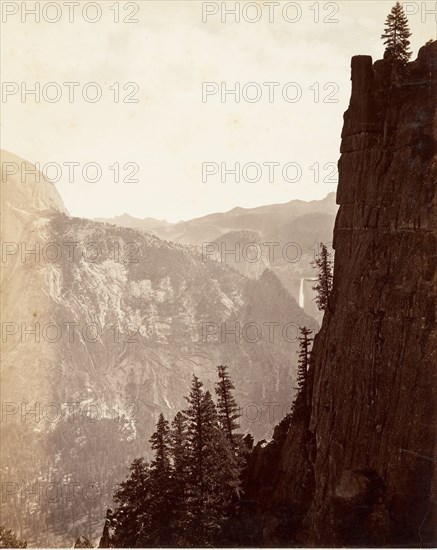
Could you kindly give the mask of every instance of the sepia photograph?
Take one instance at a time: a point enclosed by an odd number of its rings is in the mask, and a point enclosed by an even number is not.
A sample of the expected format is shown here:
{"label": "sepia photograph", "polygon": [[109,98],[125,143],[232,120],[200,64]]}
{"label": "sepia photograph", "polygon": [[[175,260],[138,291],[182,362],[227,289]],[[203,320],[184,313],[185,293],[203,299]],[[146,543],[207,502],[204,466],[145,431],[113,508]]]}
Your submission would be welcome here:
{"label": "sepia photograph", "polygon": [[378,0],[75,0],[1,0],[0,185],[0,548],[437,548],[437,322],[437,1]]}

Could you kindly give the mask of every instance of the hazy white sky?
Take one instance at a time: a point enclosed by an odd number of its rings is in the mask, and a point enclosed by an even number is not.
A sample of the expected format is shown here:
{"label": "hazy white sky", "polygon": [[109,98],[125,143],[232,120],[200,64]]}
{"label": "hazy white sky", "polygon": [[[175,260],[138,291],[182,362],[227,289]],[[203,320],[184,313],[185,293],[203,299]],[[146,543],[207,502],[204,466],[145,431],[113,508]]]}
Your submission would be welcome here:
{"label": "hazy white sky", "polygon": [[[240,23],[229,13],[224,23],[222,2],[203,2],[194,0],[117,2],[110,0],[97,2],[80,1],[80,7],[68,6],[68,2],[25,2],[27,9],[36,8],[41,20],[23,11],[22,2],[3,2],[2,79],[11,95],[2,94],[2,147],[36,164],[57,163],[61,169],[56,177],[52,166],[47,175],[60,178],[56,185],[71,215],[87,217],[108,217],[126,212],[139,217],[153,217],[176,221],[241,206],[248,207],[300,198],[306,200],[322,198],[336,187],[331,164],[338,161],[341,128],[350,93],[350,57],[362,53],[380,59],[384,50],[380,35],[393,0],[325,2],[306,1],[296,2],[225,2],[226,9],[236,7],[240,14]],[[409,15],[413,56],[429,38],[436,38],[436,15],[424,11],[435,9],[436,2],[403,2]],[[242,171],[240,183],[230,175],[222,183],[221,171],[202,182],[202,164],[206,162],[228,165],[258,163]],[[230,88],[252,82],[257,86],[246,87],[239,103],[229,94],[222,103],[219,92],[202,101],[202,85],[205,81]],[[86,163],[97,162],[103,171],[100,181],[90,182],[95,173],[91,167],[84,178],[81,171]],[[91,100],[96,90],[87,83],[96,82],[102,91],[101,101],[89,103],[81,97],[85,86]],[[38,102],[29,94],[23,103],[20,94],[38,83],[42,91]],[[118,86],[121,99],[134,90],[138,103],[113,102]],[[71,183],[66,163],[80,162]],[[294,162],[301,166],[300,180],[298,172],[291,166],[283,178],[283,165]],[[300,92],[300,101],[286,102],[282,94],[285,84],[295,82],[284,91],[291,100]],[[66,82],[78,82],[72,104]],[[273,103],[269,103],[269,88],[263,82],[275,82]],[[275,170],[274,181],[269,181],[273,168],[262,163],[281,163]],[[202,22],[202,10],[219,11]],[[244,97],[255,98],[258,89],[262,94],[259,101],[250,103]],[[133,164],[137,164],[140,171],[129,180]],[[119,182],[115,182],[116,162],[120,165]],[[123,90],[123,86],[130,81],[136,85]],[[122,19],[139,20],[130,24]],[[85,21],[100,18],[95,24]],[[337,101],[324,103],[323,98]]]}

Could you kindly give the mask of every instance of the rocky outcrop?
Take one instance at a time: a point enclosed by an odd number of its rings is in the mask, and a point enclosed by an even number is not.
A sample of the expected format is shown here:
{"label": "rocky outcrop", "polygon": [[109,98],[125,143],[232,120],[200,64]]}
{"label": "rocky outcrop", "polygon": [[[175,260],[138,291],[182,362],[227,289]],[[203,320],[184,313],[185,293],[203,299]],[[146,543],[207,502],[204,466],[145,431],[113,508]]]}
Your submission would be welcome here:
{"label": "rocky outcrop", "polygon": [[111,548],[115,547],[114,534],[114,530],[113,526],[114,516],[112,509],[108,509],[106,514],[105,525],[104,523],[103,533],[99,543],[99,548]]}
{"label": "rocky outcrop", "polygon": [[75,543],[74,548],[93,548],[92,544],[91,543],[87,537],[81,536],[79,537],[78,537]]}
{"label": "rocky outcrop", "polygon": [[[435,500],[433,477],[435,465],[435,355],[437,336],[435,320],[436,284],[436,197],[437,168],[435,159],[437,75],[437,41],[420,49],[418,59],[408,65],[401,87],[391,86],[388,63],[361,56],[352,58],[352,94],[349,108],[344,116],[337,201],[340,205],[334,232],[335,264],[334,286],[330,305],[313,347],[312,410],[307,430],[291,424],[282,444],[274,441],[262,449],[255,449],[247,477],[247,488],[261,521],[259,544],[298,544],[322,546],[375,546],[380,545],[435,546],[433,507]],[[303,493],[303,471],[310,468],[308,490]],[[297,515],[293,506],[296,501],[302,503]]]}

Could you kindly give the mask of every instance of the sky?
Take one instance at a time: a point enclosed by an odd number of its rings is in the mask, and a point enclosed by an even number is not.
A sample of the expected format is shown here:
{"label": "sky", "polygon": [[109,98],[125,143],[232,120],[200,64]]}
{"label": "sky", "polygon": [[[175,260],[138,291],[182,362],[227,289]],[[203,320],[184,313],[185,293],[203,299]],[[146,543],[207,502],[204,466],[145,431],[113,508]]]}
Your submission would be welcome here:
{"label": "sky", "polygon": [[[83,217],[110,217],[127,213],[138,218],[151,217],[174,222],[239,207],[252,207],[298,199],[319,200],[335,189],[343,114],[348,105],[350,93],[350,60],[353,55],[370,55],[375,60],[382,57],[385,48],[380,37],[393,0],[273,2],[211,2],[176,0],[108,1],[90,2],[82,0],[77,7],[67,5],[73,2],[2,2],[2,60],[1,147],[39,166],[55,183],[71,215]],[[436,34],[436,2],[403,2],[410,23],[413,60],[422,45]],[[27,92],[36,86],[37,96]],[[40,21],[29,12],[35,9]]]}

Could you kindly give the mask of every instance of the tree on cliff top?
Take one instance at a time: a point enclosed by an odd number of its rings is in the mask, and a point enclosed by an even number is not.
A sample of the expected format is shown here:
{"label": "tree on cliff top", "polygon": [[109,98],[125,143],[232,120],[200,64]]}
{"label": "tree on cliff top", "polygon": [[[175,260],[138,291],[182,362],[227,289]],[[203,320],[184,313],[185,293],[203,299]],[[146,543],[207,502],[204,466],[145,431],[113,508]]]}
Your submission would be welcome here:
{"label": "tree on cliff top", "polygon": [[411,35],[408,24],[408,20],[400,3],[396,2],[387,17],[384,32],[381,36],[386,46],[385,54],[385,58],[389,60],[392,64],[402,66],[406,64],[411,56],[411,52],[409,51],[410,41],[408,40]]}

